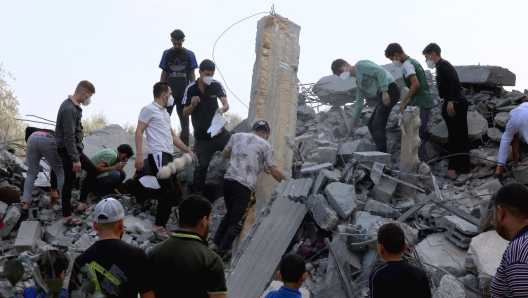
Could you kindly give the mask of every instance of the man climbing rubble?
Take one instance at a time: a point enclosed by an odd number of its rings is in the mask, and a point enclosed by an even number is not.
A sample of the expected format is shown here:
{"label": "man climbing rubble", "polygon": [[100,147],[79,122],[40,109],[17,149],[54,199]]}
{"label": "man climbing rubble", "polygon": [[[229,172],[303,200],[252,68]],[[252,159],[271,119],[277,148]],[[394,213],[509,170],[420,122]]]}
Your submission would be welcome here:
{"label": "man climbing rubble", "polygon": [[275,163],[273,150],[270,144],[266,141],[270,133],[270,126],[266,121],[262,120],[254,123],[252,127],[251,133],[239,133],[232,135],[228,143],[222,153],[222,158],[230,158],[230,163],[225,175],[224,184],[224,196],[227,212],[221,221],[209,249],[217,252],[220,257],[224,257],[236,237],[240,232],[250,207],[255,203],[254,194],[259,173],[267,166],[272,176],[279,182],[287,179]]}
{"label": "man climbing rubble", "polygon": [[394,79],[390,73],[382,67],[369,60],[363,60],[359,61],[353,66],[342,59],[338,59],[332,62],[331,69],[334,75],[340,76],[342,80],[347,80],[351,77],[355,77],[357,86],[356,102],[348,129],[347,137],[354,137],[354,129],[361,115],[367,94],[375,94],[379,95],[380,99],[368,123],[368,128],[376,146],[376,150],[380,152],[387,152],[387,143],[385,130],[391,110],[399,100],[400,96],[400,91]]}

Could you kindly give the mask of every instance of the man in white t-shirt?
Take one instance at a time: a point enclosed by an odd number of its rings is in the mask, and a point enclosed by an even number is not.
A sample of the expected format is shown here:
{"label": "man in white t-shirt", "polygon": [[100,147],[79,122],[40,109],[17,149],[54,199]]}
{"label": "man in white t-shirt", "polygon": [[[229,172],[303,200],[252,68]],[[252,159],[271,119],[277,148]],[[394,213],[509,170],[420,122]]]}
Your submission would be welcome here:
{"label": "man in white t-shirt", "polygon": [[519,139],[521,134],[528,141],[528,103],[528,99],[524,99],[522,104],[510,112],[510,118],[506,126],[506,129],[501,139],[498,157],[498,164],[493,176],[498,177],[503,173],[503,168],[506,163],[510,144],[511,144],[512,148],[513,160],[510,164],[517,164],[519,161]]}
{"label": "man in white t-shirt", "polygon": [[[142,137],[144,132],[146,132],[147,143],[149,147],[149,152],[148,159],[151,172],[155,176],[160,168],[173,161],[173,145],[185,153],[189,153],[194,160],[196,160],[196,156],[178,137],[171,128],[171,118],[165,107],[174,105],[174,100],[168,82],[159,82],[154,85],[153,89],[154,101],[142,109],[139,116],[135,137],[137,157],[135,165],[137,170],[141,171],[144,166],[142,150]],[[160,240],[170,238],[170,233],[164,228],[170,216],[171,209],[175,204],[177,178],[173,175],[167,179],[159,180],[161,191],[158,197],[158,204],[155,223],[153,229],[154,235]]]}

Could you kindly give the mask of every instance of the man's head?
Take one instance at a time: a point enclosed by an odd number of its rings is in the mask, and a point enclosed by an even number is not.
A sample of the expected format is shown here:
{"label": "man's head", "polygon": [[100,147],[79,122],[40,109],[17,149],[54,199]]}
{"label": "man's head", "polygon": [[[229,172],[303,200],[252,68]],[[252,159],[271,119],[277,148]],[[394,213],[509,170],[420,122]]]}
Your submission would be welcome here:
{"label": "man's head", "polygon": [[122,161],[125,159],[127,159],[131,158],[134,154],[133,148],[129,145],[127,144],[123,144],[118,147],[117,148],[119,160]]}
{"label": "man's head", "polygon": [[503,186],[498,190],[493,199],[494,209],[494,223],[497,233],[503,238],[510,241],[520,229],[528,223],[528,188],[522,184],[518,183],[511,183]]}
{"label": "man's head", "polygon": [[174,50],[179,50],[183,49],[183,43],[185,40],[185,35],[180,29],[176,29],[170,34],[171,38],[171,41],[173,45]]}
{"label": "man's head", "polygon": [[397,67],[401,67],[403,62],[405,54],[401,46],[397,43],[392,43],[390,44],[389,44],[385,51],[385,57],[394,62],[392,63]]}
{"label": "man's head", "polygon": [[44,280],[46,282],[51,279],[58,278],[65,279],[66,275],[66,271],[68,267],[68,260],[62,252],[58,250],[54,249],[46,250],[41,257],[37,262],[39,269]]}
{"label": "man's head", "polygon": [[124,230],[124,221],[125,213],[123,207],[120,202],[113,198],[106,198],[99,202],[96,206],[94,210],[94,221],[93,223],[94,229],[98,231],[100,239],[118,238],[120,239],[123,234]]}
{"label": "man's head", "polygon": [[87,105],[91,102],[91,96],[95,93],[95,89],[94,85],[90,82],[86,80],[82,80],[84,81],[79,82],[77,86],[73,95],[74,98],[76,102],[80,104]]}
{"label": "man's head", "polygon": [[300,255],[294,254],[289,254],[282,259],[280,263],[280,270],[277,275],[278,275],[279,280],[283,282],[285,286],[289,288],[292,287],[298,290],[307,278],[306,267],[305,261]]}
{"label": "man's head", "polygon": [[211,219],[211,212],[212,208],[211,204],[208,200],[201,196],[195,195],[191,195],[181,202],[179,209],[179,220],[180,228],[184,230],[189,230],[198,233],[202,235],[206,238],[210,231]]}
{"label": "man's head", "polygon": [[170,87],[168,82],[163,81],[161,82],[157,82],[153,87],[153,92],[154,100],[159,104],[164,107],[168,106],[169,104],[170,99],[172,95],[172,91]]}
{"label": "man's head", "polygon": [[257,121],[253,124],[251,132],[256,135],[266,140],[269,138],[270,132],[270,128],[268,122],[264,121],[265,120],[259,120],[261,121]]}
{"label": "man's head", "polygon": [[335,75],[340,76],[345,72],[349,72],[350,76],[354,76],[355,72],[354,67],[349,64],[349,63],[342,59],[337,59],[332,62],[331,67],[332,73]]}
{"label": "man's head", "polygon": [[400,226],[391,222],[380,227],[378,231],[377,242],[377,248],[380,255],[384,260],[389,260],[396,257],[396,258],[400,257],[401,259],[401,255],[407,248],[407,244],[405,240],[405,236],[404,232]]}
{"label": "man's head", "polygon": [[212,81],[215,71],[215,63],[210,60],[206,59],[201,62],[199,66],[199,70],[200,78],[205,84],[210,85]]}
{"label": "man's head", "polygon": [[439,59],[440,61],[441,55],[441,48],[435,43],[430,43],[430,44],[426,46],[422,52],[426,60],[426,62],[429,60],[434,61],[432,62],[437,63]]}

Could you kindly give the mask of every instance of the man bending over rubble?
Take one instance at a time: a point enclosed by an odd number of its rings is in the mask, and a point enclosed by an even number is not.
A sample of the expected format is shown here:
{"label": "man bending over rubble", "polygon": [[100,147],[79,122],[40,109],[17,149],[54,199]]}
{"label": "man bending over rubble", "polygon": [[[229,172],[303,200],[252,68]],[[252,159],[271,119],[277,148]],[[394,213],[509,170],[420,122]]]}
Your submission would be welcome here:
{"label": "man bending over rubble", "polygon": [[[178,137],[171,128],[171,118],[165,107],[175,104],[168,82],[158,82],[153,87],[153,91],[154,101],[142,109],[139,116],[135,137],[136,149],[137,155],[135,165],[137,170],[140,171],[144,168],[142,149],[142,137],[144,132],[146,132],[147,143],[149,147],[149,153],[148,157],[151,173],[156,176],[160,168],[173,161],[173,145],[185,153],[189,153],[194,160],[196,157],[193,153]],[[153,229],[154,235],[161,240],[169,238],[170,234],[165,228],[170,216],[171,209],[176,203],[176,177],[173,175],[167,179],[159,180],[161,188],[160,195],[156,197],[158,201],[155,223]]]}
{"label": "man bending over rubble", "polygon": [[382,67],[369,60],[363,60],[359,61],[353,66],[342,59],[338,59],[332,62],[331,69],[334,74],[340,76],[343,80],[347,80],[351,77],[355,77],[357,86],[356,102],[348,129],[347,137],[354,137],[354,128],[361,115],[367,94],[375,94],[379,95],[380,99],[368,123],[368,128],[376,146],[376,150],[380,152],[387,152],[386,127],[391,110],[399,100],[400,96],[400,91],[394,79],[390,73]]}
{"label": "man bending over rubble", "polygon": [[223,191],[227,212],[221,221],[211,244],[210,249],[216,252],[220,257],[224,257],[236,237],[240,232],[250,207],[255,203],[254,193],[256,186],[258,175],[267,165],[272,176],[279,182],[287,179],[275,164],[273,150],[270,144],[266,141],[270,133],[270,126],[266,121],[262,120],[253,124],[251,133],[239,133],[232,135],[228,143],[222,153],[222,158],[230,158],[230,163],[228,168],[224,177],[224,187]]}

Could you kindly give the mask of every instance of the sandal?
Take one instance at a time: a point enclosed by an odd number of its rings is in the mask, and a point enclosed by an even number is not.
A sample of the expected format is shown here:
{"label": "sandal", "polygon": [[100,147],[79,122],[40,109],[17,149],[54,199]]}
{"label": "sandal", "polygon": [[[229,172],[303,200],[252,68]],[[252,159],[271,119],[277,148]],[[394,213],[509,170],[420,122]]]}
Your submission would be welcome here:
{"label": "sandal", "polygon": [[472,178],[472,176],[467,174],[460,174],[456,180],[455,179],[454,185],[457,186],[461,186],[465,184],[466,182]]}
{"label": "sandal", "polygon": [[[28,203],[22,203],[22,205],[20,207],[20,213],[23,215],[27,216],[29,214],[29,210],[31,205]],[[28,204],[28,209],[25,209],[23,208],[25,204]]]}
{"label": "sandal", "polygon": [[77,206],[75,210],[80,213],[84,212],[85,210],[89,208],[89,205],[87,203],[83,203],[86,204],[86,207],[81,209],[79,209],[80,204],[81,203],[77,204]]}
{"label": "sandal", "polygon": [[63,224],[68,227],[73,227],[82,225],[84,223],[81,220],[73,217],[69,217],[65,222],[63,219]]}
{"label": "sandal", "polygon": [[70,205],[70,210],[77,209],[77,208],[79,205],[80,204],[76,204],[72,203]]}
{"label": "sandal", "polygon": [[452,181],[456,181],[458,178],[458,176],[454,178],[448,176],[447,173],[447,171],[443,176],[443,178],[448,179]]}
{"label": "sandal", "polygon": [[163,228],[155,231],[153,231],[153,233],[156,239],[162,241],[167,239],[170,238],[171,235],[170,234],[166,229]]}

